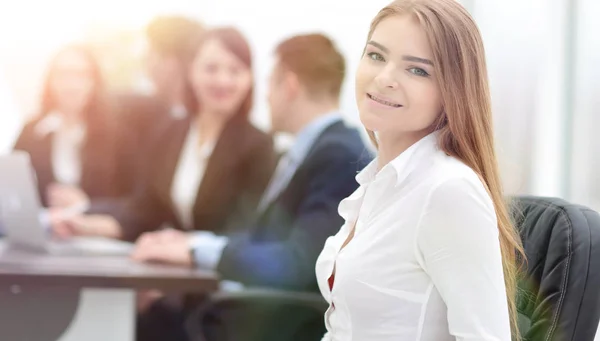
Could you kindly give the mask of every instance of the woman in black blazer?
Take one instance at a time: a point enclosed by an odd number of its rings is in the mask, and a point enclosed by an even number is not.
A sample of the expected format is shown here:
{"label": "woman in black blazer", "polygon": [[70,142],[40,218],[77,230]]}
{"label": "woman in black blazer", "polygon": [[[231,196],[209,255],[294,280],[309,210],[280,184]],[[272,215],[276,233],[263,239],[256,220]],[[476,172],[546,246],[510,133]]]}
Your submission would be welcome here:
{"label": "woman in black blazer", "polygon": [[114,110],[107,99],[99,65],[92,53],[86,47],[78,45],[70,45],[61,50],[55,57],[50,64],[47,76],[43,86],[41,102],[38,115],[24,127],[13,149],[29,152],[37,177],[37,181],[42,202],[46,207],[68,208],[84,203],[90,199],[120,196],[126,190],[119,187],[116,181],[116,151]]}
{"label": "woman in black blazer", "polygon": [[145,170],[143,185],[120,213],[113,215],[114,219],[108,216],[90,215],[70,218],[63,223],[74,234],[91,234],[133,241],[142,233],[168,227],[185,230],[198,230],[224,234],[234,232],[230,228],[240,226],[239,221],[251,218],[276,165],[276,158],[271,137],[254,127],[248,120],[253,94],[252,87],[251,53],[248,43],[238,30],[228,28],[211,30],[203,36],[195,53],[190,72],[190,80],[198,102],[198,113],[190,113],[185,117],[171,120],[164,128],[152,145],[150,169]]}

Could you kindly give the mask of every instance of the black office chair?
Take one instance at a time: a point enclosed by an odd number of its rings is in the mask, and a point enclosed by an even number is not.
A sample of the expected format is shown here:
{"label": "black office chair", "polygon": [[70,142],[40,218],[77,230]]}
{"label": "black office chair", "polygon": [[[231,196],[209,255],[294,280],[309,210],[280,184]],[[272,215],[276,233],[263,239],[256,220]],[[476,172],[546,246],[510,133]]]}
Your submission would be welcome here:
{"label": "black office chair", "polygon": [[[588,208],[571,204],[561,199],[534,197],[519,197],[513,201],[515,222],[519,228],[528,260],[526,273],[520,284],[518,301],[519,325],[524,341],[593,341],[600,317],[600,216]],[[209,302],[198,309],[188,322],[188,328],[195,341],[313,341],[319,341],[325,331],[323,315],[328,306],[319,294],[293,293],[268,290],[248,290],[237,293],[220,293],[212,297]],[[208,325],[206,331],[201,328]]]}
{"label": "black office chair", "polygon": [[527,258],[527,274],[520,283],[518,304],[520,328],[524,341],[593,341],[597,330],[600,317],[600,216],[595,212],[585,207],[572,204],[560,199],[533,197],[519,197],[515,202],[515,221],[520,230]]}

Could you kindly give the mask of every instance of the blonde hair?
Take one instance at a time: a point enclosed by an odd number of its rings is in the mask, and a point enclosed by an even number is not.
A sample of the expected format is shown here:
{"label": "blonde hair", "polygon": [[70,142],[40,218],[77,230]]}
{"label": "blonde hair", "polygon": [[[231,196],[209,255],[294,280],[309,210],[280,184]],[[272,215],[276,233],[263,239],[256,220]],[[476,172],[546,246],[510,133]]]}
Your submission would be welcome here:
{"label": "blonde hair", "polygon": [[[474,21],[467,11],[456,0],[396,0],[381,10],[372,21],[368,37],[370,39],[377,25],[385,18],[394,15],[408,14],[415,16],[426,33],[431,45],[437,80],[441,92],[444,111],[433,125],[439,132],[438,143],[441,149],[448,154],[459,159],[475,171],[483,181],[494,203],[498,223],[505,281],[513,338],[517,340],[521,338],[517,324],[517,312],[516,303],[518,274],[520,270],[519,255],[525,259],[520,237],[512,223],[510,214],[502,190],[494,147],[490,97],[484,50],[480,33]],[[373,131],[368,131],[372,142],[377,146],[377,140]]]}

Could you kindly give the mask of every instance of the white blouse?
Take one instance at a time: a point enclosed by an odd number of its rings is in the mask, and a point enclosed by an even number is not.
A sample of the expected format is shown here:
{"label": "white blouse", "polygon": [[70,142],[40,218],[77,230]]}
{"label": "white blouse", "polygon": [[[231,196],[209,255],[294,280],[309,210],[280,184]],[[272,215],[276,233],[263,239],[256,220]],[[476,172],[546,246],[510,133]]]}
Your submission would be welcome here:
{"label": "white blouse", "polygon": [[[511,341],[511,335],[496,216],[492,201],[476,173],[460,161],[447,155],[437,147],[437,134],[433,133],[412,146],[378,172],[376,159],[356,177],[361,187],[339,204],[339,213],[346,221],[337,235],[328,238],[316,265],[316,272],[321,293],[330,304],[325,316],[327,332],[323,340],[358,341],[484,341]],[[354,225],[356,230],[353,239],[339,251]],[[332,291],[327,283],[335,267],[335,275]]]}
{"label": "white blouse", "polygon": [[55,178],[58,183],[75,186],[80,184],[82,172],[82,166],[81,153],[86,136],[86,129],[85,124],[81,123],[76,125],[66,126],[61,115],[55,112],[50,113],[36,125],[35,129],[39,137],[44,137],[48,134],[53,133],[52,140],[51,161],[53,173]]}
{"label": "white blouse", "polygon": [[198,191],[203,179],[206,167],[215,145],[213,142],[209,143],[204,143],[203,146],[199,146],[200,138],[196,122],[191,122],[188,134],[181,150],[174,177],[171,187],[171,198],[176,212],[184,228],[189,230],[193,229],[193,209]]}

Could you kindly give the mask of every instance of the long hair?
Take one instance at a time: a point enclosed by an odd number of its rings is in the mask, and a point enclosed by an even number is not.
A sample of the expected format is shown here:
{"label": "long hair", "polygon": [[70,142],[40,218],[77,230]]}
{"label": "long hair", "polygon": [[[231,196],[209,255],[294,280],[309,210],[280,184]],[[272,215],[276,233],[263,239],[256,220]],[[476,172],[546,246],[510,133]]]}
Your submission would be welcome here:
{"label": "long hair", "polygon": [[[434,124],[435,129],[439,131],[439,147],[446,153],[461,160],[479,175],[493,201],[497,217],[506,289],[513,337],[520,340],[517,324],[517,312],[516,303],[518,274],[520,270],[519,260],[524,258],[524,252],[519,235],[512,223],[508,206],[504,198],[495,153],[491,111],[491,103],[483,42],[478,28],[469,13],[455,0],[396,0],[381,10],[372,21],[368,37],[370,38],[378,24],[386,17],[394,15],[413,15],[417,19],[428,38],[432,48],[437,81],[440,87],[443,104],[443,112]],[[374,132],[368,131],[372,142],[377,146],[377,140]]]}
{"label": "long hair", "polygon": [[74,52],[83,57],[91,68],[91,76],[93,80],[93,90],[83,110],[83,118],[86,123],[93,123],[102,117],[96,113],[103,110],[107,104],[106,89],[105,82],[102,75],[102,71],[100,65],[91,49],[84,45],[76,44],[71,44],[58,51],[50,62],[47,69],[46,77],[44,81],[41,93],[41,99],[39,108],[38,117],[44,117],[52,111],[56,109],[57,104],[52,93],[52,81],[54,77],[61,77],[55,73],[55,65],[64,53],[70,52]]}
{"label": "long hair", "polygon": [[[199,53],[207,41],[214,39],[218,40],[227,50],[241,60],[246,67],[252,72],[252,56],[250,46],[247,40],[240,31],[232,27],[224,27],[209,30],[203,34],[197,43],[196,54]],[[232,118],[248,118],[251,109],[253,104],[253,85],[251,85],[247,95],[242,102],[238,111]],[[202,103],[197,103],[201,107]]]}
{"label": "long hair", "polygon": [[[95,175],[114,171],[114,150],[116,143],[114,136],[117,122],[115,117],[114,104],[109,98],[105,83],[101,66],[91,48],[81,44],[70,44],[60,50],[49,63],[41,94],[41,101],[38,113],[33,120],[41,120],[54,110],[58,108],[51,87],[53,77],[61,77],[55,71],[55,64],[62,55],[67,52],[74,52],[85,58],[90,67],[93,81],[93,89],[87,102],[82,110],[81,116],[86,128],[86,136],[84,146],[86,152],[82,155],[85,164],[89,164],[89,168]],[[101,155],[106,157],[98,157]]]}

